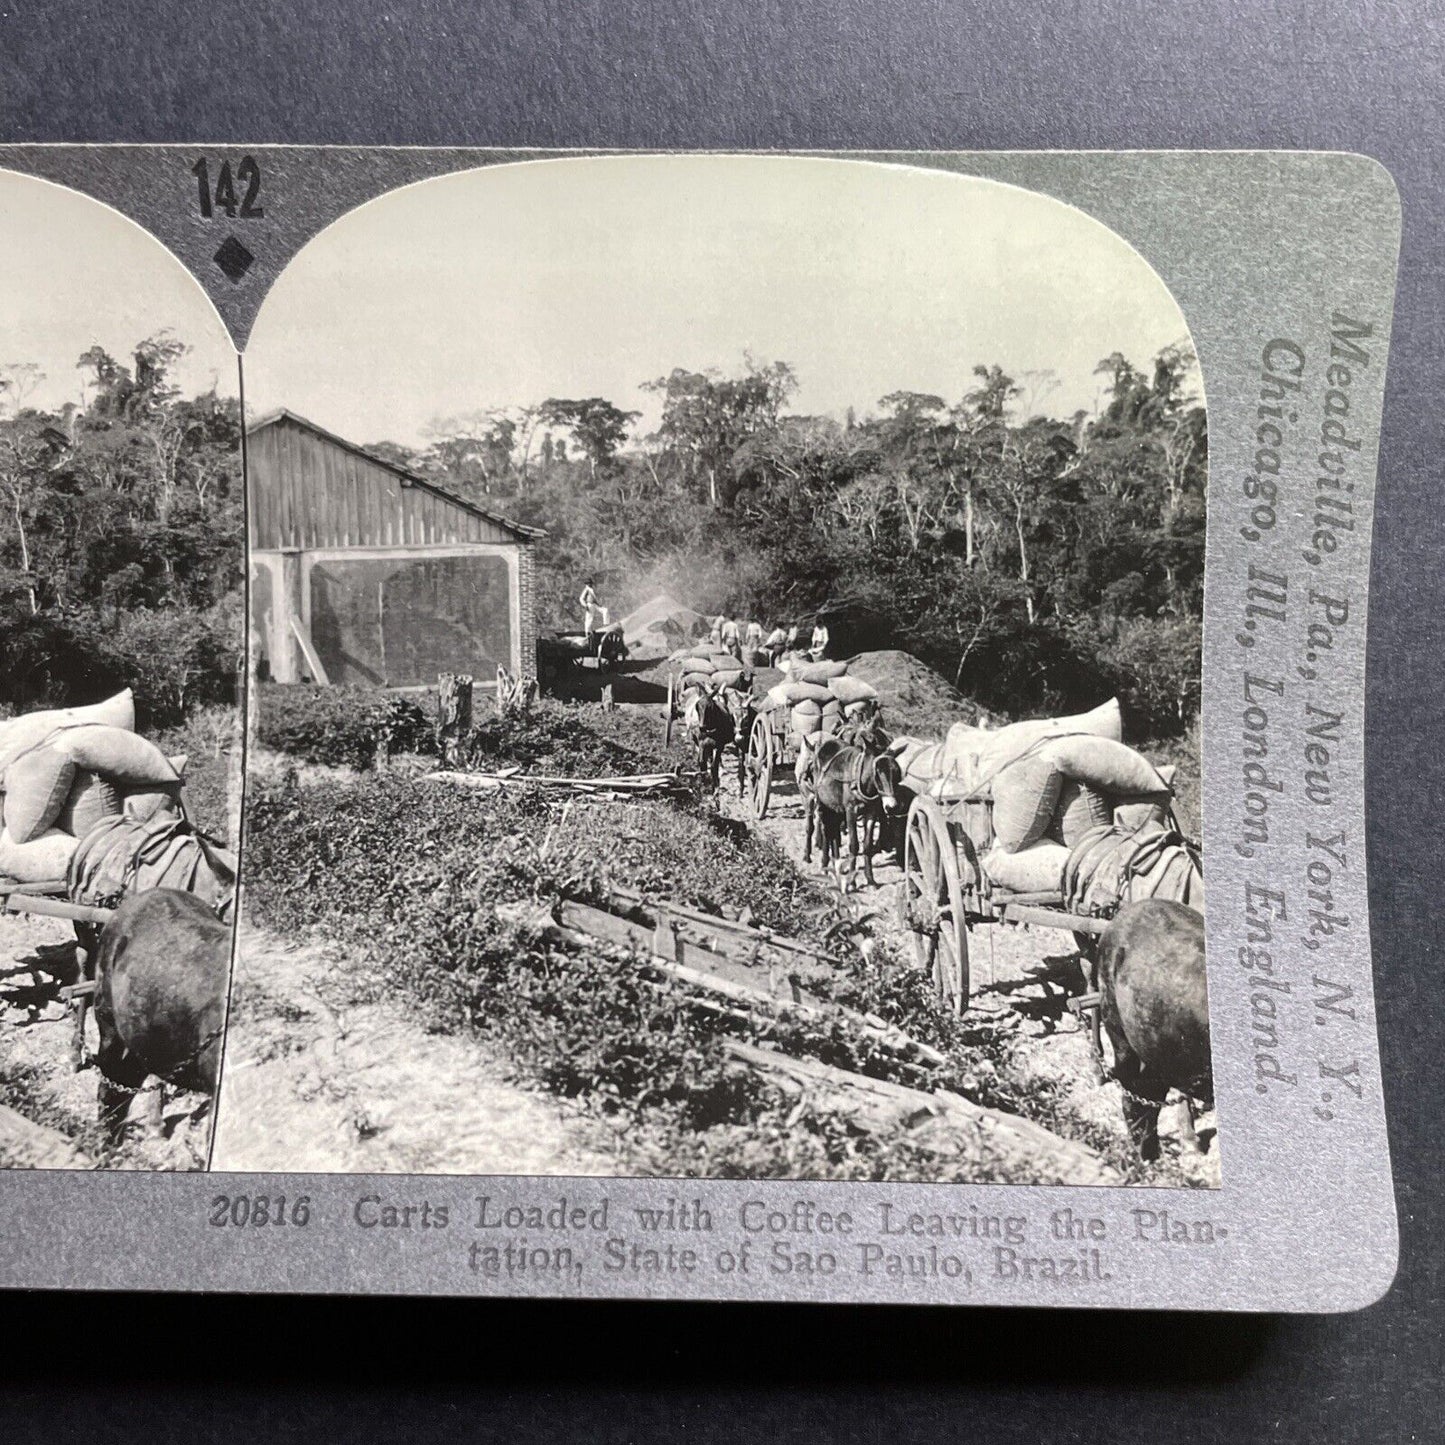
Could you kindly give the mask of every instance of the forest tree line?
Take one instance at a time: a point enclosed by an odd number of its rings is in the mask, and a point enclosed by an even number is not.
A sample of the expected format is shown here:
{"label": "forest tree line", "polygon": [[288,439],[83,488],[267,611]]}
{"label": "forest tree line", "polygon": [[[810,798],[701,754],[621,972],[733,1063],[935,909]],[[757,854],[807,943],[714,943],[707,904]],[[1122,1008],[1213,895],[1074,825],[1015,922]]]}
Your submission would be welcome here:
{"label": "forest tree line", "polygon": [[243,549],[240,410],[236,399],[211,392],[186,398],[174,378],[187,347],[167,332],[140,341],[124,360],[95,345],[76,358],[76,400],[54,410],[34,404],[45,375],[33,362],[0,364],[0,711],[85,701],[133,685],[143,727],[162,727],[181,721],[194,707],[233,700],[241,651]]}
{"label": "forest tree line", "polygon": [[1050,416],[1051,374],[1009,375],[997,366],[979,366],[956,398],[900,389],[880,397],[874,415],[838,419],[789,413],[799,380],[788,364],[748,362],[735,373],[676,369],[645,384],[662,404],[657,430],[639,435],[638,416],[603,398],[559,398],[434,422],[424,448],[375,443],[371,448],[477,502],[548,531],[537,547],[540,613],[547,626],[576,627],[576,596],[589,578],[615,617],[664,590],[700,611],[808,626],[823,603],[843,601],[878,619],[891,644],[915,653],[989,708],[1012,716],[1086,706],[1115,691],[1124,697],[1137,731],[1156,737],[1185,730],[1199,707],[1207,447],[1206,410],[1193,391],[1194,355],[1178,344],[1138,365],[1117,352],[1097,364],[1101,400],[1095,412]]}

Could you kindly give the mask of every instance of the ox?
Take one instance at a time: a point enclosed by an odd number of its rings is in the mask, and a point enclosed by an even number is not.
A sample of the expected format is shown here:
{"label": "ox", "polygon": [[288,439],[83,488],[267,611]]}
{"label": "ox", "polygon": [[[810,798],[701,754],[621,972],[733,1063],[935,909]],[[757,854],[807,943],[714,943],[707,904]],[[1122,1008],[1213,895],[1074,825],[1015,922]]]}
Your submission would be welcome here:
{"label": "ox", "polygon": [[1159,1157],[1158,1115],[1172,1089],[1212,1106],[1213,1092],[1203,916],[1193,909],[1169,900],[1150,899],[1124,905],[1099,939],[1098,972],[1100,1019],[1115,1056],[1110,1076],[1123,1086],[1123,1111],[1129,1134],[1142,1160]]}
{"label": "ox", "polygon": [[896,812],[900,802],[901,774],[896,758],[886,750],[887,737],[880,731],[855,733],[853,742],[827,736],[807,750],[806,760],[799,758],[798,780],[806,802],[804,862],[810,862],[815,840],[823,868],[835,859],[842,872],[841,839],[844,829],[848,836],[848,858],[843,883],[845,893],[851,887],[859,852],[859,825],[864,833],[862,851],[865,878],[869,886],[877,887],[872,866],[875,838],[886,816]]}
{"label": "ox", "polygon": [[[231,927],[192,894],[174,889],[155,889],[133,895],[121,903],[103,929],[96,961],[95,1011],[100,1041],[96,1059],[101,1075],[98,1093],[101,1121],[112,1143],[120,1139],[131,1099],[152,1075],[183,1088],[214,1094],[219,1067],[232,934]],[[162,1093],[155,1089],[148,1124],[158,1128]]]}

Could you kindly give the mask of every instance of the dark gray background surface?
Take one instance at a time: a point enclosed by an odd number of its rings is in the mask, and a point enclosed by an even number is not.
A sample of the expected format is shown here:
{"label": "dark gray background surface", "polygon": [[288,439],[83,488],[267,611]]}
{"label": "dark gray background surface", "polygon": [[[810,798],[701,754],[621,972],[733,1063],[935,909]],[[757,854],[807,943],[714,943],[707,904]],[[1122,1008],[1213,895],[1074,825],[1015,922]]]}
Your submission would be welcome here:
{"label": "dark gray background surface", "polygon": [[1265,1320],[956,1311],[525,1305],[418,1301],[8,1299],[0,1417],[12,1438],[199,1438],[244,1423],[251,1438],[436,1438],[641,1438],[1157,1440],[1436,1440],[1445,1435],[1441,1330],[1441,865],[1445,515],[1438,497],[1445,427],[1445,16],[1432,4],[1206,3],[819,4],[736,0],[724,9],[685,3],[272,3],[28,4],[0,0],[0,140],[940,148],[1287,147],[1365,151],[1389,167],[1403,195],[1405,230],[1379,477],[1370,624],[1370,857],[1377,996],[1402,1234],[1401,1274],[1390,1296],[1359,1316]]}

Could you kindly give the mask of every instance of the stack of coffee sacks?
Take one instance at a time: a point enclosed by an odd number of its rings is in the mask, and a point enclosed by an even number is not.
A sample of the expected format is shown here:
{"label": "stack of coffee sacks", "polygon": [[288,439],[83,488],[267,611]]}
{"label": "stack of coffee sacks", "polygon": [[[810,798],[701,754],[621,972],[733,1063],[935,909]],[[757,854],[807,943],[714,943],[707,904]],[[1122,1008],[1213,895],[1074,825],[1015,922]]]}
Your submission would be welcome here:
{"label": "stack of coffee sacks", "polygon": [[877,707],[877,690],[863,680],[848,676],[848,664],[843,661],[806,662],[795,659],[785,659],[781,666],[785,674],[784,680],[770,689],[762,704],[764,712],[783,706],[789,709],[789,729],[798,743],[807,743],[816,733],[826,736],[837,732],[846,719],[856,719]]}
{"label": "stack of coffee sacks", "polygon": [[716,644],[703,641],[673,653],[668,660],[677,665],[679,670],[679,691],[684,692],[695,689],[712,690],[727,688],[746,690],[751,684],[750,673],[732,652]]}
{"label": "stack of coffee sacks", "polygon": [[152,743],[136,733],[133,695],[129,689],[93,706],[40,711],[0,722],[0,817],[0,877],[28,883],[62,879],[79,840],[102,821],[121,814],[142,823],[162,811],[179,811],[185,758],[169,759]]}
{"label": "stack of coffee sacks", "polygon": [[1020,722],[992,730],[958,723],[941,742],[902,740],[897,753],[906,786],[944,801],[965,798],[992,799],[992,838],[980,860],[995,883],[1019,893],[1056,891],[1071,848],[1091,829],[1113,823],[1132,831],[1165,826],[1171,797],[1173,769],[1160,770],[1141,754],[1121,743],[1122,721],[1116,698],[1083,715]]}

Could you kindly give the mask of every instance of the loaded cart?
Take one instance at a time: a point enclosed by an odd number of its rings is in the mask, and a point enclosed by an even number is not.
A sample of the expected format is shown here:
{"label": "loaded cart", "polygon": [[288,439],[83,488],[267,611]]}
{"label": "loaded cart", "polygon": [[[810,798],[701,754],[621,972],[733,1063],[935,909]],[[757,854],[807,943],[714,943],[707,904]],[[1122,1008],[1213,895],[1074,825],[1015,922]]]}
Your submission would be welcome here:
{"label": "loaded cart", "polygon": [[780,770],[794,770],[800,750],[800,740],[790,728],[788,710],[781,707],[755,713],[749,733],[744,761],[743,792],[753,818],[759,822],[767,816],[774,780]]}
{"label": "loaded cart", "polygon": [[[1199,849],[1181,833],[1172,805],[1172,770],[1161,771],[1118,740],[1118,708],[1108,706],[1082,718],[1014,726],[1033,734],[954,728],[947,744],[922,746],[904,769],[904,784],[913,795],[906,820],[899,913],[911,936],[916,963],[931,977],[940,999],[956,1013],[965,1010],[971,992],[969,935],[975,927],[998,923],[1029,924],[1073,932],[1091,976],[1097,939],[1124,903],[1147,897],[1167,897],[1202,910],[1203,890]],[[1070,1003],[1075,1013],[1086,1013],[1098,1002],[1088,975],[1088,993]],[[1018,789],[1027,787],[1028,825],[1018,830]],[[1125,789],[1102,786],[1122,777]],[[1101,770],[1081,779],[1092,763]]]}
{"label": "loaded cart", "polygon": [[852,724],[878,715],[877,692],[870,684],[849,676],[847,662],[831,661],[790,668],[789,676],[768,691],[755,711],[748,734],[744,762],[743,794],[756,821],[766,817],[774,781],[781,770],[794,770],[806,739],[816,734],[832,735]]}

